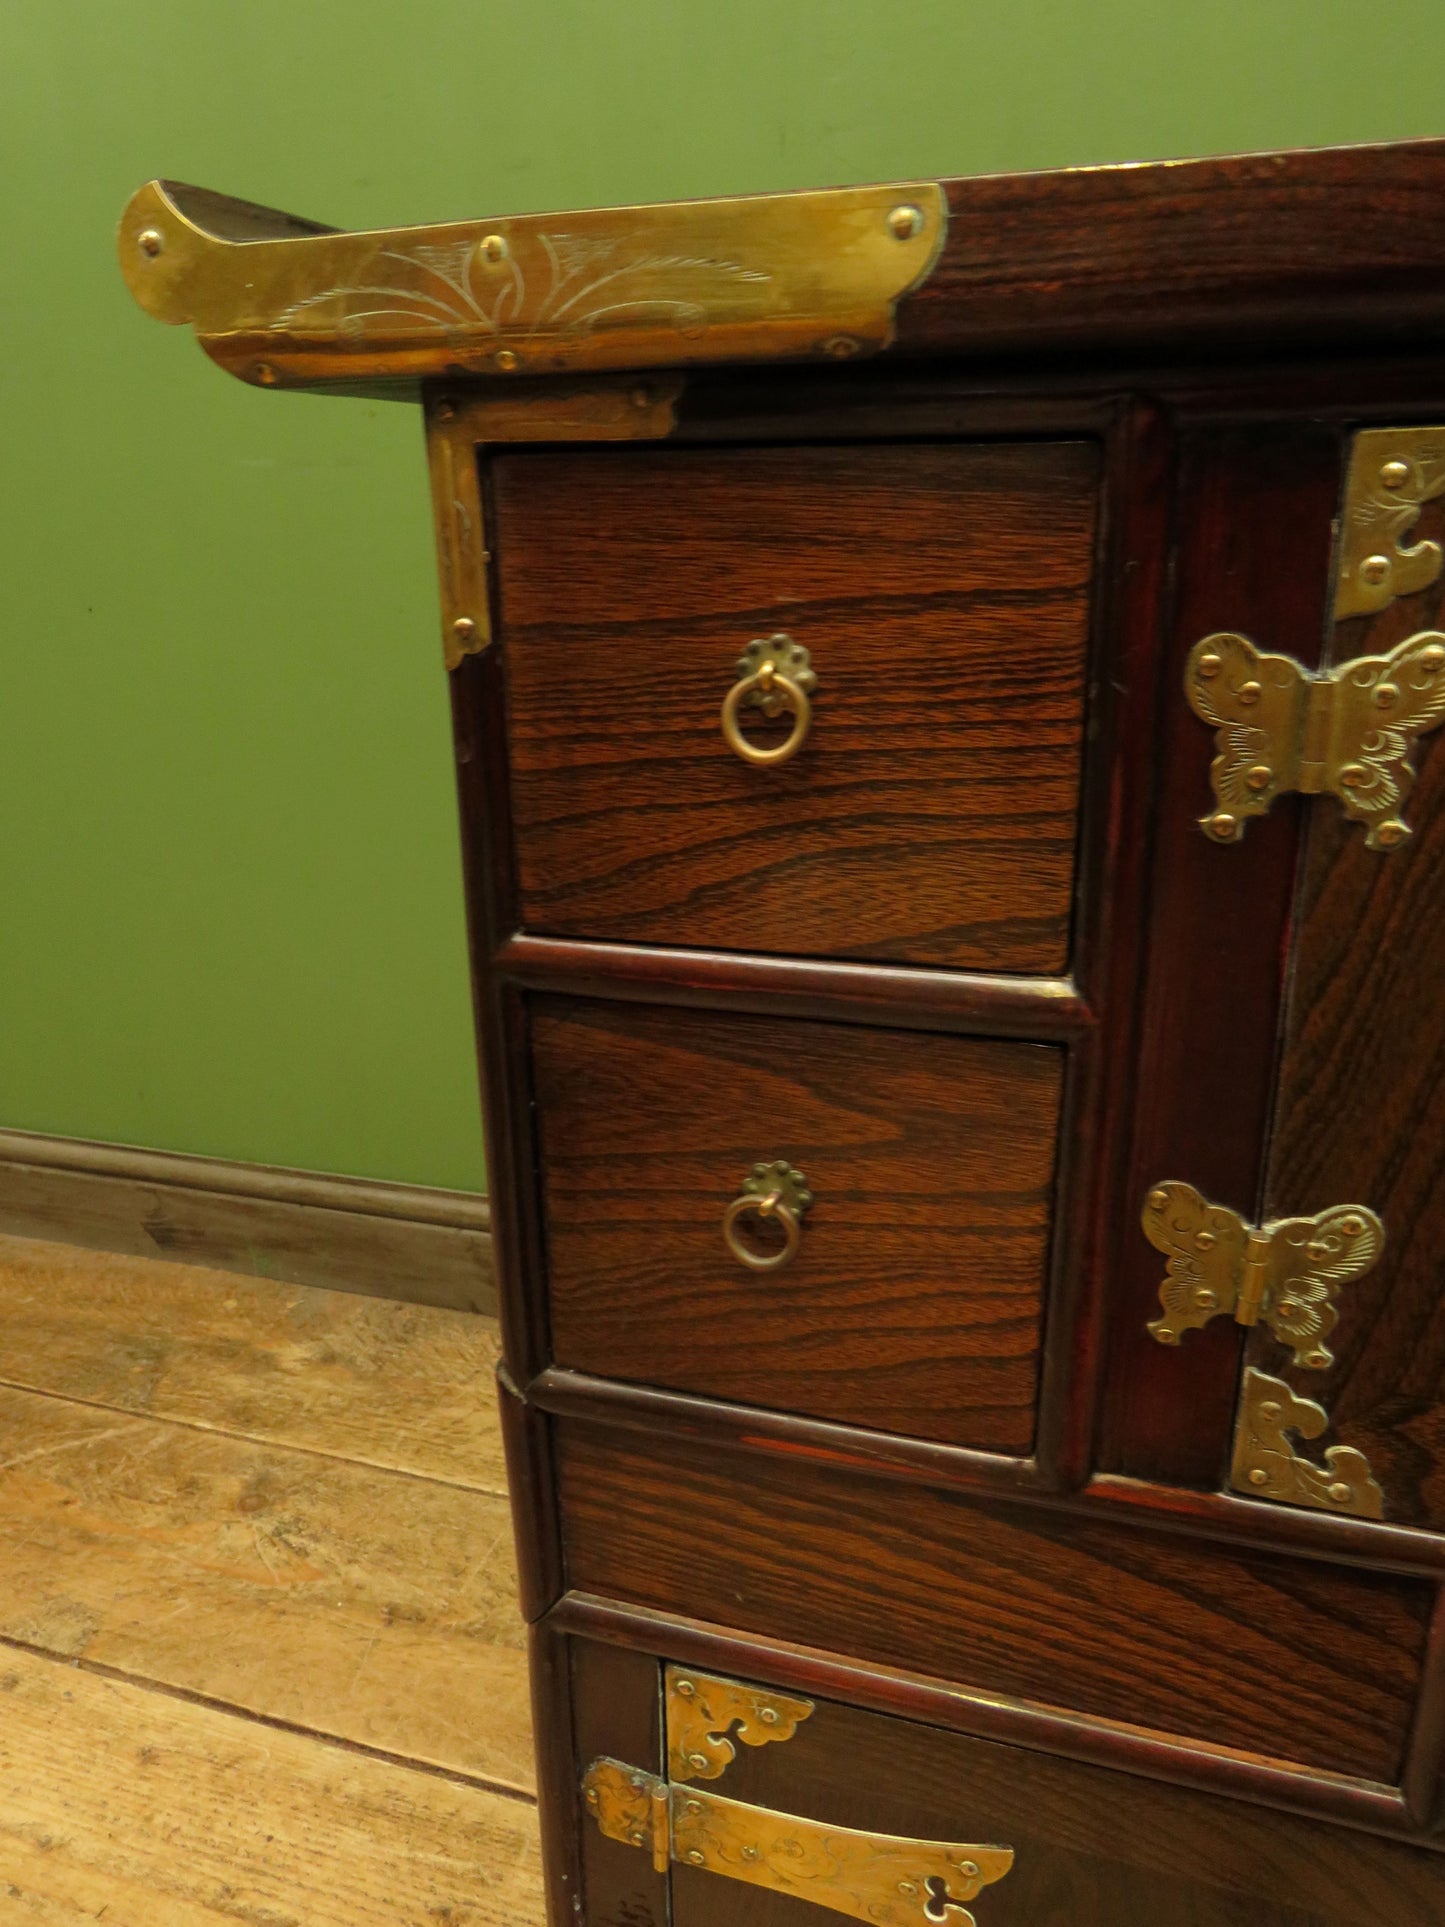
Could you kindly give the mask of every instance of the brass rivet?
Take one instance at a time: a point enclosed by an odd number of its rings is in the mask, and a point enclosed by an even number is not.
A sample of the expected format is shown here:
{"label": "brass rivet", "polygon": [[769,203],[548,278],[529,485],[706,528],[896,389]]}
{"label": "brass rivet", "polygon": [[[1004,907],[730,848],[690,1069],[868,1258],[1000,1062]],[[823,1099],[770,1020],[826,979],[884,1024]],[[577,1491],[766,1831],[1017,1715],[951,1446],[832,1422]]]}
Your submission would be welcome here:
{"label": "brass rivet", "polygon": [[887,217],[890,231],[899,241],[905,241],[918,235],[925,225],[923,213],[918,207],[906,203],[893,208]]}
{"label": "brass rivet", "polygon": [[587,1789],[586,1798],[588,1804],[594,1806],[599,1804],[600,1795],[597,1789],[595,1787]]}
{"label": "brass rivet", "polygon": [[1278,1309],[1280,1314],[1285,1317],[1293,1317],[1300,1312],[1301,1306],[1298,1301],[1287,1298],[1280,1302]]}
{"label": "brass rivet", "polygon": [[630,400],[633,406],[641,410],[649,408],[652,404],[653,398],[652,391],[645,386],[640,385],[630,390]]}
{"label": "brass rivet", "polygon": [[1278,1419],[1282,1412],[1282,1408],[1278,1401],[1270,1400],[1262,1403],[1259,1409],[1262,1417],[1271,1420]]}
{"label": "brass rivet", "polygon": [[1384,847],[1391,848],[1400,844],[1409,834],[1408,827],[1398,820],[1392,820],[1378,826],[1375,832],[1375,842]]}
{"label": "brass rivet", "polygon": [[960,1863],[960,1871],[966,1879],[974,1879],[978,1877],[979,1871],[977,1864],[967,1860]]}
{"label": "brass rivet", "polygon": [[140,232],[137,238],[139,247],[147,256],[154,257],[162,252],[165,244],[163,234],[155,228],[148,228]]}
{"label": "brass rivet", "polygon": [[1166,1208],[1168,1201],[1168,1195],[1163,1189],[1156,1189],[1150,1192],[1147,1202],[1150,1209],[1157,1212]]}
{"label": "brass rivet", "polygon": [[742,1858],[746,1861],[752,1862],[757,1860],[759,1856],[759,1850],[755,1847],[751,1846],[747,1846],[742,1849]]}
{"label": "brass rivet", "polygon": [[1250,680],[1240,685],[1237,691],[1238,700],[1243,704],[1251,705],[1258,701],[1262,691],[1262,686],[1256,681]]}
{"label": "brass rivet", "polygon": [[444,400],[436,405],[435,414],[437,421],[450,422],[455,418],[456,410],[453,402]]}
{"label": "brass rivet", "polygon": [[1215,1235],[1207,1231],[1200,1231],[1195,1238],[1196,1246],[1199,1250],[1206,1251],[1211,1250],[1216,1244]]}
{"label": "brass rivet", "polygon": [[1445,666],[1445,647],[1435,643],[1422,651],[1419,660],[1420,667],[1428,672],[1433,673]]}
{"label": "brass rivet", "polygon": [[695,1771],[703,1771],[708,1767],[709,1763],[706,1757],[698,1752],[689,1756],[689,1764]]}
{"label": "brass rivet", "polygon": [[1335,1504],[1343,1504],[1351,1498],[1351,1489],[1349,1485],[1343,1482],[1337,1482],[1328,1487],[1328,1496]]}
{"label": "brass rivet", "polygon": [[1211,679],[1219,674],[1223,664],[1222,659],[1217,653],[1210,651],[1201,656],[1197,664],[1197,674],[1203,679]]}
{"label": "brass rivet", "polygon": [[1217,1296],[1213,1291],[1207,1288],[1200,1288],[1195,1294],[1196,1305],[1202,1309],[1214,1309],[1217,1305]]}
{"label": "brass rivet", "polygon": [[483,237],[479,244],[479,253],[487,262],[496,263],[506,259],[509,251],[505,238],[499,234],[493,233]]}
{"label": "brass rivet", "polygon": [[270,363],[261,362],[256,365],[254,372],[256,381],[261,385],[270,386],[276,385],[279,379],[277,372]]}
{"label": "brass rivet", "polygon": [[1258,791],[1267,787],[1272,779],[1272,771],[1268,766],[1260,764],[1253,766],[1247,771],[1245,780],[1249,788]]}
{"label": "brass rivet", "polygon": [[1363,1219],[1355,1214],[1351,1214],[1340,1221],[1340,1227],[1345,1236],[1354,1237],[1360,1235],[1365,1227]]}
{"label": "brass rivet", "polygon": [[694,1816],[700,1814],[703,1810],[702,1803],[696,1800],[690,1800],[685,1803],[685,1811],[687,1815]]}
{"label": "brass rivet", "polygon": [[776,1710],[770,1706],[765,1706],[760,1709],[760,1719],[765,1724],[771,1724],[776,1723],[778,1716]]}
{"label": "brass rivet", "polygon": [[1330,1353],[1320,1350],[1315,1350],[1307,1355],[1302,1362],[1311,1369],[1322,1370],[1327,1369],[1332,1362]]}
{"label": "brass rivet", "polygon": [[512,372],[518,367],[518,355],[510,349],[501,349],[494,356],[495,365],[504,372]]}
{"label": "brass rivet", "polygon": [[906,1896],[915,1896],[918,1890],[915,1884],[906,1880],[901,1880],[898,1884],[899,1893]]}
{"label": "brass rivet", "polygon": [[687,1858],[690,1863],[696,1865],[703,1865],[705,1861],[705,1854],[700,1849],[693,1849],[688,1852]]}
{"label": "brass rivet", "polygon": [[1268,1482],[1268,1473],[1262,1468],[1253,1468],[1249,1474],[1249,1483],[1256,1487],[1264,1487]]}
{"label": "brass rivet", "polygon": [[1339,773],[1338,780],[1341,785],[1348,788],[1360,787],[1366,779],[1366,771],[1360,764],[1348,764]]}
{"label": "brass rivet", "polygon": [[1359,566],[1359,575],[1365,582],[1375,585],[1381,584],[1387,580],[1391,572],[1391,562],[1385,555],[1375,554],[1364,559]]}
{"label": "brass rivet", "polygon": [[639,1830],[631,1832],[630,1839],[632,1845],[640,1847],[646,1845],[647,1841],[645,1833]]}
{"label": "brass rivet", "polygon": [[1388,490],[1398,490],[1408,481],[1410,473],[1409,465],[1402,460],[1392,459],[1382,466],[1379,478],[1382,485]]}
{"label": "brass rivet", "polygon": [[822,344],[823,352],[831,358],[838,359],[850,358],[858,353],[860,344],[855,338],[843,334],[827,338]]}
{"label": "brass rivet", "polygon": [[1329,1246],[1320,1241],[1312,1241],[1306,1248],[1306,1255],[1312,1263],[1322,1263],[1330,1254]]}
{"label": "brass rivet", "polygon": [[1237,818],[1228,812],[1218,812],[1210,820],[1209,826],[1212,834],[1217,837],[1223,839],[1231,837],[1237,827]]}
{"label": "brass rivet", "polygon": [[1393,706],[1400,700],[1400,692],[1397,686],[1387,682],[1383,682],[1376,686],[1373,698],[1376,705],[1382,708],[1388,708]]}
{"label": "brass rivet", "polygon": [[693,1683],[689,1680],[684,1679],[676,1681],[674,1690],[682,1697],[692,1697],[695,1691]]}
{"label": "brass rivet", "polygon": [[454,636],[459,643],[465,645],[475,640],[477,632],[476,624],[471,618],[463,616],[456,619],[452,626]]}

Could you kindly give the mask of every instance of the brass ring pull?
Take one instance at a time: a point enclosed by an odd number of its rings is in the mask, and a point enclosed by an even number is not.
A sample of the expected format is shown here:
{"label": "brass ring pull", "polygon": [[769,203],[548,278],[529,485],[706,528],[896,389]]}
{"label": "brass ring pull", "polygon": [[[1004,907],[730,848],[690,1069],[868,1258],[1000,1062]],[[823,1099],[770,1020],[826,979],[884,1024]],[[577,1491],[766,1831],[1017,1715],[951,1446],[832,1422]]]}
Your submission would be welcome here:
{"label": "brass ring pull", "polygon": [[[801,1242],[802,1217],[813,1201],[802,1173],[785,1162],[759,1163],[743,1182],[739,1196],[732,1200],[722,1215],[722,1233],[729,1252],[748,1269],[760,1272],[778,1271],[793,1262]],[[739,1235],[740,1222],[749,1215],[778,1222],[784,1231],[784,1243],[778,1250],[767,1252],[754,1248]]]}
{"label": "brass ring pull", "polygon": [[[807,650],[782,633],[752,641],[736,665],[737,679],[724,700],[721,715],[722,735],[739,759],[759,767],[778,765],[792,759],[808,736],[812,717],[810,698],[818,683]],[[766,749],[750,742],[741,731],[739,716],[744,704],[760,709],[770,718],[789,710],[794,718],[791,732],[781,744]]]}

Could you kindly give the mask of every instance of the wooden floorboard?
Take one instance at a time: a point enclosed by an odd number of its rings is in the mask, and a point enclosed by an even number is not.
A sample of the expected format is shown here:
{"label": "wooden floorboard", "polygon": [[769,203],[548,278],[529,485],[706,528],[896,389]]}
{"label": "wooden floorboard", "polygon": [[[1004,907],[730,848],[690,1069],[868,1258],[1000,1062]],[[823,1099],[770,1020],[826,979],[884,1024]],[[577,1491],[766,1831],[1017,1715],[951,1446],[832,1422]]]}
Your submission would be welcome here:
{"label": "wooden floorboard", "polygon": [[0,1634],[64,1656],[82,1657],[249,1711],[527,1791],[533,1784],[523,1629],[519,1617],[507,1503],[489,1494],[0,1387]]}
{"label": "wooden floorboard", "polygon": [[123,1927],[539,1927],[543,1919],[524,1656],[493,1381],[497,1331],[484,1317],[0,1237],[0,1927],[54,1927],[98,1919]]}
{"label": "wooden floorboard", "polygon": [[84,1251],[45,1241],[0,1236],[0,1382],[429,1476],[504,1496],[506,1488],[493,1379],[498,1352],[496,1325],[487,1318],[176,1264]]}
{"label": "wooden floorboard", "polygon": [[529,1803],[289,1733],[24,1653],[0,1648],[0,1917],[8,1927],[59,1927],[102,1919],[111,1927],[539,1927],[543,1919],[535,1810]]}

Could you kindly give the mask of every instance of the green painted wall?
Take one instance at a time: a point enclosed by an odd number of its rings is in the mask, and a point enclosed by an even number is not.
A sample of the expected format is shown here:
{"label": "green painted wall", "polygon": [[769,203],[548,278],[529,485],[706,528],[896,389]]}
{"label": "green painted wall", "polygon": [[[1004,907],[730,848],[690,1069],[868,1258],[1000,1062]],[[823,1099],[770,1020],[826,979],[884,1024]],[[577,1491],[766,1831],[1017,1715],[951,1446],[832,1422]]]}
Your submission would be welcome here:
{"label": "green painted wall", "polygon": [[112,226],[131,189],[160,172],[353,227],[570,205],[1443,133],[1439,0],[1400,0],[1374,17],[1333,0],[612,0],[354,0],[346,7],[281,0],[10,0],[0,24],[0,656],[0,1124],[460,1187],[482,1182],[458,872],[419,421],[411,409],[255,393],[217,373],[184,333],[157,327],[130,304],[113,263]]}

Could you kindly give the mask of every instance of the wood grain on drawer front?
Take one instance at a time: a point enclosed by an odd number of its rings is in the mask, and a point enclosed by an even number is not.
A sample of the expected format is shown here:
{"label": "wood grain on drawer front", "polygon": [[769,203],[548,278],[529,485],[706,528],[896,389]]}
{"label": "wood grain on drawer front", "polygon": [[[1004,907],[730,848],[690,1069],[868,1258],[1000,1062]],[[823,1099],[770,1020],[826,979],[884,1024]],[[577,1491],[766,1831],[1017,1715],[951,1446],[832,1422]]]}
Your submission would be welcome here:
{"label": "wood grain on drawer front", "polygon": [[[1032,1442],[1063,1052],[1058,1047],[540,997],[532,1003],[532,1048],[543,1172],[554,1358],[565,1367],[1006,1453],[1026,1453]],[[793,1264],[766,1275],[746,1270],[724,1246],[720,1218],[756,1161],[782,1159],[803,1170],[815,1196]]]}
{"label": "wood grain on drawer front", "polygon": [[[1079,442],[512,454],[492,464],[523,928],[542,933],[1046,973],[1067,965],[1099,450]],[[718,715],[745,644],[781,629],[809,648],[819,680],[811,738],[786,766],[748,767],[722,741]]]}
{"label": "wood grain on drawer front", "polygon": [[1226,1546],[1038,1507],[1006,1508],[920,1487],[904,1489],[804,1461],[720,1453],[565,1423],[558,1427],[568,1584],[599,1594],[1103,1718],[1380,1782],[1396,1781],[1418,1691],[1433,1589],[1428,1583]]}

